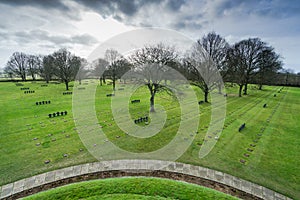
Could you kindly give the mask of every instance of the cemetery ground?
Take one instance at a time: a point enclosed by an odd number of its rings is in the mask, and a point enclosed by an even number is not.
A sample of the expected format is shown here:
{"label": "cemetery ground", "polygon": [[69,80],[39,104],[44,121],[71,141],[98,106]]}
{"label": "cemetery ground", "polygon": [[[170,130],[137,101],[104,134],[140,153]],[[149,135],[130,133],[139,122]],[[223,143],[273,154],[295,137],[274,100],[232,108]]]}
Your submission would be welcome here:
{"label": "cemetery ground", "polygon": [[[249,94],[240,98],[236,95],[238,90],[237,86],[232,87],[229,83],[226,88],[227,97],[226,110],[226,118],[221,136],[212,151],[202,160],[198,156],[201,145],[208,139],[214,139],[214,135],[205,136],[210,122],[210,103],[199,104],[200,112],[200,121],[198,131],[190,134],[195,136],[192,144],[188,149],[177,161],[212,168],[250,181],[264,186],[293,198],[300,199],[299,150],[300,139],[299,132],[300,104],[299,106],[300,89],[296,88],[276,86],[265,86],[262,91],[256,89],[254,84],[249,87]],[[77,164],[97,161],[82,144],[76,129],[72,113],[72,95],[66,93],[64,84],[37,82],[24,82],[17,87],[15,83],[9,82],[0,84],[1,100],[0,107],[1,111],[0,120],[0,185],[44,172]],[[95,109],[99,123],[111,142],[126,150],[136,152],[149,152],[160,148],[170,142],[177,132],[181,118],[181,113],[178,102],[166,93],[160,93],[156,95],[155,103],[163,106],[167,113],[167,121],[160,133],[148,138],[135,138],[127,135],[119,129],[113,118],[110,103],[113,96],[107,97],[112,91],[111,85],[97,86]],[[135,103],[128,102],[132,120],[149,115],[149,92],[147,88],[140,88],[131,96],[131,100],[141,100]],[[199,89],[194,88],[199,100],[202,100],[203,96]],[[81,88],[88,87],[90,80],[84,80]],[[240,133],[238,129],[245,122],[246,126]],[[59,116],[53,117],[53,113],[59,112]],[[76,85],[71,90],[80,90]],[[118,84],[116,88],[121,88],[123,84]],[[143,121],[139,126],[147,126]],[[67,114],[60,115],[66,110]],[[264,103],[268,105],[263,108]],[[33,92],[23,92],[28,90]],[[48,114],[52,114],[50,119]]]}
{"label": "cemetery ground", "polygon": [[84,182],[72,184],[43,192],[24,198],[28,200],[41,199],[70,199],[112,199],[116,200],[120,199],[135,199],[152,200],[156,199],[160,200],[167,199],[238,199],[229,195],[207,188],[201,186],[183,182],[166,179],[158,178],[132,177],[127,177],[123,178],[111,178]]}

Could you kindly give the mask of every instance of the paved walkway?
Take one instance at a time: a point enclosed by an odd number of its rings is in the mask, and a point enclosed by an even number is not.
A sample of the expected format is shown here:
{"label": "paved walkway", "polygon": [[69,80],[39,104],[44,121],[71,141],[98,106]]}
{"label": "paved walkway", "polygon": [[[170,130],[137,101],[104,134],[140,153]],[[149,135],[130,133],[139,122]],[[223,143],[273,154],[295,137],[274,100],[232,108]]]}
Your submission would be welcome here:
{"label": "paved walkway", "polygon": [[263,199],[291,199],[283,195],[261,186],[239,178],[221,172],[198,166],[168,161],[148,160],[116,160],[112,161],[106,161],[91,163],[68,167],[66,168],[48,172],[38,175],[20,180],[6,185],[0,186],[0,199],[13,199],[16,194],[26,191],[31,191],[35,188],[38,188],[48,184],[58,182],[64,179],[101,172],[115,171],[136,172],[150,171],[151,172],[158,171],[174,173],[178,173],[195,177],[197,177],[223,184]]}

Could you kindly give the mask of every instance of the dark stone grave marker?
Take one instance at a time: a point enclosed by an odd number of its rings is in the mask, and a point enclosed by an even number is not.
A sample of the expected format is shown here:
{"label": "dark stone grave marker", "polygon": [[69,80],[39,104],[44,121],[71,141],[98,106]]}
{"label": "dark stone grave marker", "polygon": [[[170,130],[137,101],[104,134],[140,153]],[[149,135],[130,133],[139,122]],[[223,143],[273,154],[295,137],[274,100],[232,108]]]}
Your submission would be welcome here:
{"label": "dark stone grave marker", "polygon": [[263,108],[266,108],[267,106],[266,102],[263,106]]}
{"label": "dark stone grave marker", "polygon": [[199,105],[204,103],[204,101],[202,100],[198,102]]}
{"label": "dark stone grave marker", "polygon": [[244,123],[239,127],[238,131],[241,132],[245,127],[245,123]]}
{"label": "dark stone grave marker", "polygon": [[131,103],[140,103],[140,100],[138,99],[134,100],[132,100]]}

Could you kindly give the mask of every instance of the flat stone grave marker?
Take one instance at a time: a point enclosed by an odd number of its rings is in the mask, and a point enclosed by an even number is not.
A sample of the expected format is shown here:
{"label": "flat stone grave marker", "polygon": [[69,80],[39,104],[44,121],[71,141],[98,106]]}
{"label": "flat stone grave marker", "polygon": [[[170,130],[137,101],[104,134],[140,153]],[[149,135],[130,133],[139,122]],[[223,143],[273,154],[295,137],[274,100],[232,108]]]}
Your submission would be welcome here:
{"label": "flat stone grave marker", "polygon": [[44,161],[45,164],[49,164],[50,162],[50,160],[48,160]]}
{"label": "flat stone grave marker", "polygon": [[241,159],[240,158],[240,162],[243,164],[247,163],[246,162],[245,160]]}

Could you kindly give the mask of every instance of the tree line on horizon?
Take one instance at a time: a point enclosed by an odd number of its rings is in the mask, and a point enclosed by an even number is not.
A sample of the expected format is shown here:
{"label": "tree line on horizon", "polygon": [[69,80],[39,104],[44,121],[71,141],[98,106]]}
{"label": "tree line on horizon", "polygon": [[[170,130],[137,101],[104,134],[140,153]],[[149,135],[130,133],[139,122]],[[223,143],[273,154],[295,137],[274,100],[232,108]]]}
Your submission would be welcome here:
{"label": "tree line on horizon", "polygon": [[[299,77],[294,75],[292,71],[284,69],[282,59],[272,46],[258,38],[250,38],[242,40],[231,45],[222,37],[214,32],[211,32],[196,41],[189,51],[180,56],[175,47],[161,43],[153,45],[146,45],[142,48],[135,51],[126,58],[114,49],[107,49],[103,58],[99,58],[92,63],[88,63],[86,59],[82,58],[73,54],[66,49],[61,49],[49,55],[31,55],[21,52],[16,52],[12,54],[4,70],[9,78],[19,77],[25,82],[27,76],[31,76],[34,81],[38,75],[48,82],[53,79],[58,79],[66,85],[66,90],[69,89],[68,85],[70,81],[75,80],[76,74],[79,81],[84,78],[89,70],[99,75],[99,79],[101,86],[107,78],[112,80],[113,90],[115,90],[115,81],[121,78],[123,74],[132,69],[148,76],[143,76],[145,85],[147,85],[154,104],[154,97],[157,92],[167,89],[161,83],[163,77],[154,79],[150,68],[154,68],[155,63],[156,73],[161,70],[162,74],[168,72],[167,66],[172,68],[178,71],[193,85],[200,88],[204,94],[204,101],[208,103],[208,95],[213,88],[217,88],[222,94],[221,81],[234,83],[239,86],[239,96],[247,95],[248,84],[255,83],[261,91],[263,85],[267,84],[272,85],[287,85],[291,84],[299,86]],[[216,80],[216,74],[220,74],[221,80]]]}

